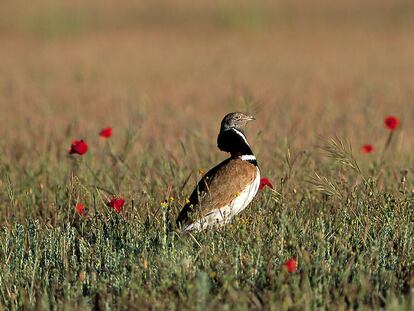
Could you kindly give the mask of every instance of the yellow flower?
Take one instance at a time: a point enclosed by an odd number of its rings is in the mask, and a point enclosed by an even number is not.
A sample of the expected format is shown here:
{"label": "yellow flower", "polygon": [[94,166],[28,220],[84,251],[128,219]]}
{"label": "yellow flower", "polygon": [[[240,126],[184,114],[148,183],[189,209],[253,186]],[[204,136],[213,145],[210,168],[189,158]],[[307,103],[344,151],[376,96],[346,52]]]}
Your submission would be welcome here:
{"label": "yellow flower", "polygon": [[167,208],[169,204],[167,200],[165,200],[160,203],[160,204],[162,208]]}
{"label": "yellow flower", "polygon": [[185,203],[187,204],[191,203],[190,202],[189,198],[187,197],[186,196]]}

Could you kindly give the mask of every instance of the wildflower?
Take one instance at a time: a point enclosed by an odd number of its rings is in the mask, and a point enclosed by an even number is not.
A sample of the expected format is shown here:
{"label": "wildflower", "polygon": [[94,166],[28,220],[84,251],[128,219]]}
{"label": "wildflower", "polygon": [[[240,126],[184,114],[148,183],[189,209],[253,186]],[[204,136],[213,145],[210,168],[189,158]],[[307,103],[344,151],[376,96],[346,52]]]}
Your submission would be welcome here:
{"label": "wildflower", "polygon": [[386,117],[384,121],[386,127],[391,131],[393,131],[399,126],[400,120],[396,117],[392,115]]}
{"label": "wildflower", "polygon": [[106,205],[114,209],[116,213],[120,213],[125,202],[125,199],[121,198],[112,198]]}
{"label": "wildflower", "polygon": [[298,263],[298,261],[294,258],[292,258],[288,260],[283,264],[284,267],[289,273],[293,273],[297,271]]}
{"label": "wildflower", "polygon": [[170,204],[175,201],[175,198],[171,196],[161,202],[160,205],[161,207],[165,209],[169,207]]}
{"label": "wildflower", "polygon": [[168,200],[165,200],[160,203],[161,207],[165,209],[168,208],[169,204]]}
{"label": "wildflower", "polygon": [[263,190],[266,186],[271,187],[269,188],[273,189],[273,185],[270,182],[268,178],[261,178],[259,188],[259,190]]}
{"label": "wildflower", "polygon": [[81,155],[85,154],[88,150],[88,146],[86,142],[83,140],[73,140],[72,143],[68,152],[71,154],[76,154]]}
{"label": "wildflower", "polygon": [[111,127],[107,127],[103,129],[102,129],[99,134],[102,138],[110,138],[112,135],[112,131],[113,131]]}
{"label": "wildflower", "polygon": [[75,207],[76,212],[80,215],[85,215],[85,208],[84,204],[80,203],[78,203]]}
{"label": "wildflower", "polygon": [[361,149],[362,153],[367,154],[372,153],[374,151],[374,147],[373,146],[369,144],[366,144],[362,146]]}

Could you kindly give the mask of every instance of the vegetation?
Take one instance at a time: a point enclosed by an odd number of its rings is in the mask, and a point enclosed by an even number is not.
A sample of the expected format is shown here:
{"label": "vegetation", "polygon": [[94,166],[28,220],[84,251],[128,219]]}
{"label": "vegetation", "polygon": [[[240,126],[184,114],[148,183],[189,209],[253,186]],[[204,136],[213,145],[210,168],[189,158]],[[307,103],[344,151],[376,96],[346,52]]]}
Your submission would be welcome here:
{"label": "vegetation", "polygon": [[[147,2],[119,1],[116,8],[104,1],[53,2],[40,0],[37,7],[16,0],[5,5],[0,14],[0,191],[0,309],[78,310],[143,309],[175,310],[314,309],[369,309],[412,310],[414,306],[414,235],[413,98],[414,81],[412,71],[414,6],[408,1],[328,4],[321,0],[312,3],[242,3],[240,7],[180,1],[173,15],[170,2]],[[227,112],[237,110],[253,113],[257,120],[246,132],[262,171],[274,188],[265,187],[246,210],[227,227],[188,235],[169,229],[201,173],[227,156],[214,146],[221,118]],[[394,114],[396,120],[383,119]]]}

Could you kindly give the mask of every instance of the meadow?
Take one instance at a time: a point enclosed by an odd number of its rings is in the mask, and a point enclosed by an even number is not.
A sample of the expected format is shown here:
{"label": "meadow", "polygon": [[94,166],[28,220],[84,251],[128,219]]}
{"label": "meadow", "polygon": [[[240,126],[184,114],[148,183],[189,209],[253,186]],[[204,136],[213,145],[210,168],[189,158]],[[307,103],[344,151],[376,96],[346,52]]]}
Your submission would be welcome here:
{"label": "meadow", "polygon": [[[344,310],[361,309],[414,310],[414,59],[414,4],[410,1],[296,1],[258,2],[130,1],[16,1],[3,2],[0,18],[0,310],[247,310]],[[247,128],[247,136],[255,153],[263,176],[268,178],[274,188],[265,187],[246,210],[229,225],[221,229],[186,235],[168,229],[203,172],[228,156],[215,147],[221,118],[229,111],[245,111],[257,117]],[[88,144],[88,151],[82,155],[68,153],[72,142],[82,139]],[[383,120],[393,114],[401,123],[391,131]],[[126,199],[119,211],[107,203],[114,198]],[[291,258],[297,261],[297,270],[289,272],[283,264]],[[105,126],[114,130],[108,139],[98,135]],[[361,149],[364,144],[372,145],[374,150]]]}

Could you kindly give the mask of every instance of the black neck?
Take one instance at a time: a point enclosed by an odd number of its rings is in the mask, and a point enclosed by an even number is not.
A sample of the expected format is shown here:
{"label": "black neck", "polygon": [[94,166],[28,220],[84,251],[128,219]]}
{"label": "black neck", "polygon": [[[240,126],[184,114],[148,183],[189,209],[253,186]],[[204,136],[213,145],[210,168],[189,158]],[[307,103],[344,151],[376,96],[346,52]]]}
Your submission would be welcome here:
{"label": "black neck", "polygon": [[[254,156],[254,155],[251,149],[243,132],[239,130],[232,128],[221,130],[218,136],[217,141],[217,145],[220,150],[230,153],[233,158],[237,157],[246,156]],[[252,163],[255,162],[255,165],[257,165],[255,158],[254,160],[247,160]]]}

